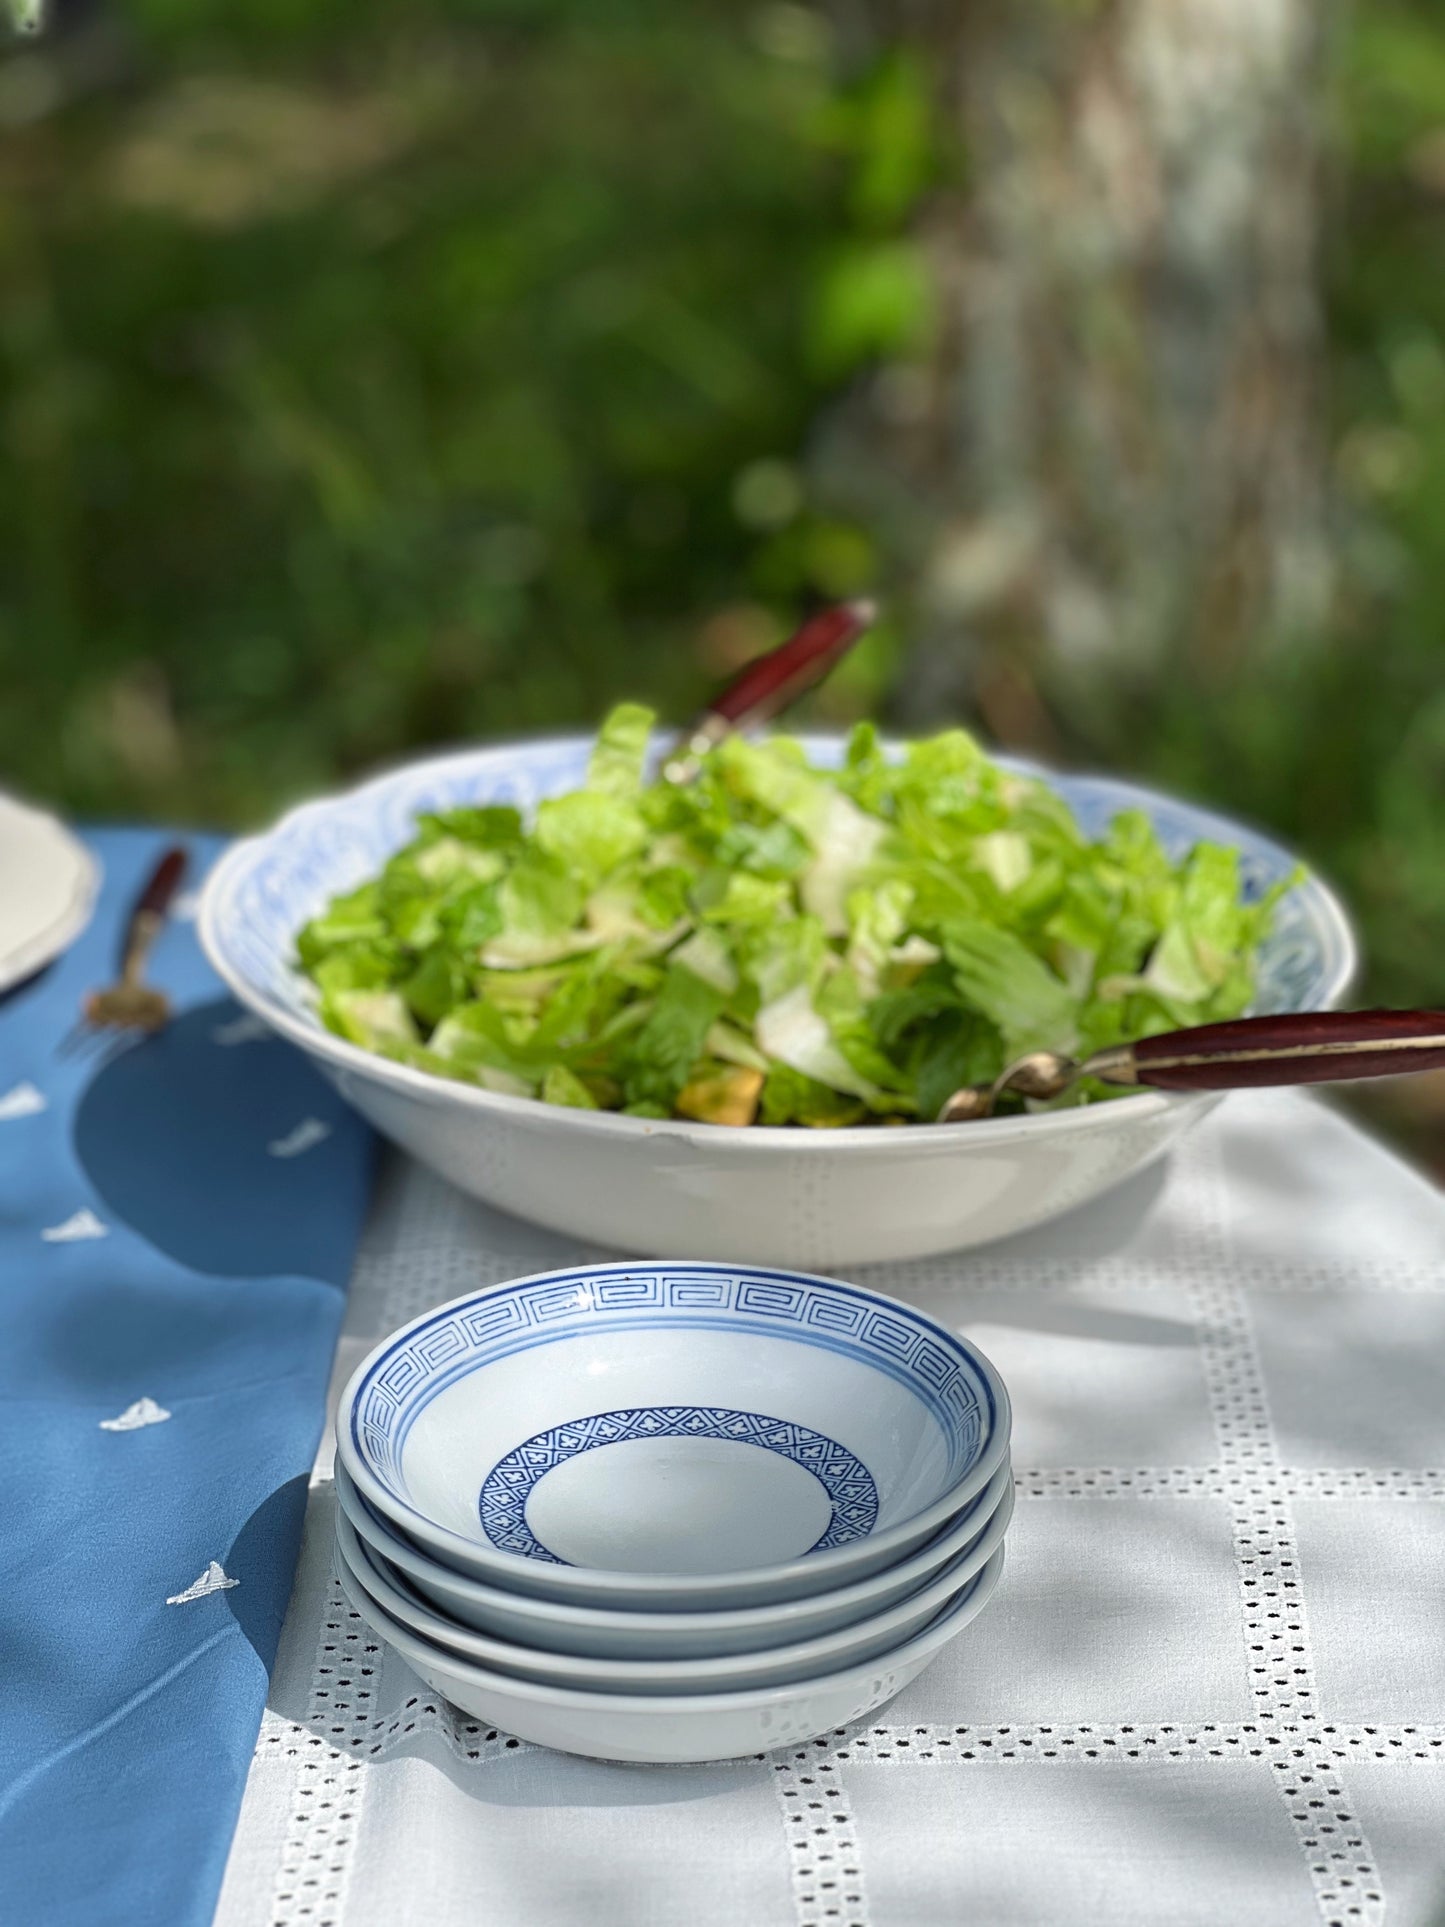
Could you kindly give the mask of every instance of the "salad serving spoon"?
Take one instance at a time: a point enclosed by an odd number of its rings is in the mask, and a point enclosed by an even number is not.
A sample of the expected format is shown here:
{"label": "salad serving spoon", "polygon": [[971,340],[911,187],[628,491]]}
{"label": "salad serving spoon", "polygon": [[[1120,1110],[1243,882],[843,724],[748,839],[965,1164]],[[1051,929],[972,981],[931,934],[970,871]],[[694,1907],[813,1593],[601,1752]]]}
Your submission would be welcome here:
{"label": "salad serving spoon", "polygon": [[860,598],[825,608],[806,620],[786,642],[744,666],[741,672],[680,737],[662,767],[663,778],[678,785],[690,783],[699,773],[704,756],[728,734],[761,726],[823,680],[876,620],[877,608],[871,600]]}
{"label": "salad serving spoon", "polygon": [[935,1121],[950,1124],[988,1118],[1004,1093],[1042,1101],[1059,1096],[1085,1077],[1116,1086],[1201,1091],[1364,1079],[1445,1068],[1445,1010],[1380,1010],[1321,1012],[1244,1018],[1158,1034],[1129,1044],[1110,1046],[1081,1060],[1041,1049],[1017,1058],[992,1082],[963,1087],[947,1098]]}

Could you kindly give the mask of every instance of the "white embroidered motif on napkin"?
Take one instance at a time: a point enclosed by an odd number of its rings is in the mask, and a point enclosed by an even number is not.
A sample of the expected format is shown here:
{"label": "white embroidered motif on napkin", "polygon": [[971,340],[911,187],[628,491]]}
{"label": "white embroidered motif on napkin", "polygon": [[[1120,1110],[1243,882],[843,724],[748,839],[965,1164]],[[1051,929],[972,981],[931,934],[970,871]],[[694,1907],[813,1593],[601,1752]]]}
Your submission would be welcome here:
{"label": "white embroidered motif on napkin", "polygon": [[40,1235],[43,1241],[60,1243],[103,1238],[109,1235],[109,1228],[87,1207],[82,1207],[60,1224],[42,1229]]}
{"label": "white embroidered motif on napkin", "polygon": [[99,1428],[114,1432],[125,1432],[161,1423],[170,1419],[172,1414],[147,1395],[133,1403],[116,1417],[100,1421]]}
{"label": "white embroidered motif on napkin", "polygon": [[21,1118],[45,1111],[48,1107],[47,1100],[33,1083],[27,1081],[16,1085],[0,1099],[0,1122]]}
{"label": "white embroidered motif on napkin", "polygon": [[227,1575],[219,1562],[212,1559],[205,1572],[183,1591],[166,1599],[166,1605],[177,1605],[189,1603],[214,1593],[236,1587],[240,1581]]}
{"label": "white embroidered motif on napkin", "polygon": [[315,1117],[308,1117],[297,1125],[290,1133],[269,1143],[267,1148],[270,1155],[281,1158],[288,1158],[300,1155],[331,1135],[331,1127]]}
{"label": "white embroidered motif on napkin", "polygon": [[271,1032],[260,1018],[248,1013],[244,1013],[212,1029],[211,1037],[216,1044],[226,1047],[238,1046],[245,1043],[265,1040]]}

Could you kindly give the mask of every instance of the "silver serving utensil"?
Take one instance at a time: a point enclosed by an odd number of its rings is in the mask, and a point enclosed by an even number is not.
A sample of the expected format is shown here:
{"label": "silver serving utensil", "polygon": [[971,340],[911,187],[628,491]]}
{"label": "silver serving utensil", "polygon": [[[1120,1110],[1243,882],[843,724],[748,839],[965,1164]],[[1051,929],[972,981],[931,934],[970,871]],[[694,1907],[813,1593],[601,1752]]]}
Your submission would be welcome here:
{"label": "silver serving utensil", "polygon": [[1129,1044],[1108,1047],[1080,1061],[1051,1051],[1031,1051],[1010,1064],[994,1082],[964,1087],[949,1096],[935,1121],[953,1123],[986,1119],[1005,1092],[1036,1100],[1056,1098],[1084,1077],[1123,1087],[1143,1086],[1183,1091],[1288,1085],[1402,1075],[1445,1067],[1445,1012],[1426,1010],[1371,1010],[1352,1012],[1322,1012],[1248,1018],[1168,1032]]}

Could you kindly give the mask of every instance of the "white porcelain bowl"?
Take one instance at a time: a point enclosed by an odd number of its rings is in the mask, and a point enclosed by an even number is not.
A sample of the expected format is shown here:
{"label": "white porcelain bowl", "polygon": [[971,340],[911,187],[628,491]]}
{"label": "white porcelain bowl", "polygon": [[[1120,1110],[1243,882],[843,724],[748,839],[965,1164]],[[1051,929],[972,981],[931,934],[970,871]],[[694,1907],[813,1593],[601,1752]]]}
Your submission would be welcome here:
{"label": "white porcelain bowl", "polygon": [[364,1499],[447,1566],[512,1591],[596,1606],[677,1610],[757,1605],[844,1585],[907,1557],[978,1496],[1008,1455],[1008,1395],[994,1368],[966,1341],[910,1306],[838,1281],[767,1269],[645,1262],[572,1268],[470,1293],[412,1321],[378,1346],[357,1368],[337,1404],[338,1455]]}
{"label": "white porcelain bowl", "polygon": [[362,1500],[339,1461],[335,1469],[338,1504],[366,1546],[404,1576],[417,1593],[454,1624],[546,1651],[589,1658],[678,1660],[750,1653],[839,1631],[902,1602],[928,1584],[942,1568],[974,1545],[1014,1486],[1007,1459],[982,1493],[955,1521],[911,1557],[853,1585],[767,1606],[710,1612],[638,1612],[598,1609],[527,1597],[459,1575],[423,1553]]}
{"label": "white porcelain bowl", "polygon": [[431,1609],[417,1591],[365,1545],[342,1511],[337,1514],[337,1556],[360,1587],[393,1618],[447,1652],[502,1674],[565,1688],[612,1693],[681,1696],[738,1691],[765,1686],[789,1684],[865,1663],[897,1648],[920,1632],[964,1591],[1002,1543],[1015,1505],[1011,1489],[974,1546],[954,1558],[923,1588],[903,1602],[833,1633],[748,1653],[689,1659],[611,1659],[554,1654],[523,1643],[499,1640],[462,1626]]}
{"label": "white porcelain bowl", "polygon": [[[526,808],[583,780],[590,740],[546,739],[407,764],[348,793],[305,805],[263,835],[234,845],[208,879],[198,923],[206,954],[239,1000],[317,1059],[351,1103],[387,1135],[465,1190],[495,1205],[566,1234],[622,1250],[823,1268],[910,1258],[1004,1237],[1097,1195],[1157,1157],[1218,1099],[1147,1092],[1091,1107],[959,1125],[825,1132],[658,1121],[564,1108],[492,1093],[386,1061],[325,1030],[316,1014],[311,986],[294,965],[295,932],[338,892],[357,887],[411,836],[418,813],[487,799]],[[1263,953],[1257,1007],[1266,1013],[1324,1008],[1338,1000],[1353,975],[1356,951],[1344,913],[1330,891],[1312,878],[1285,899]],[[1292,856],[1251,829],[1154,792],[1100,778],[1059,776],[1004,758],[1005,766],[1042,776],[1068,800],[1086,831],[1097,832],[1122,808],[1143,808],[1171,852],[1181,853],[1201,838],[1233,843],[1241,849],[1246,887],[1255,892],[1294,869]],[[820,763],[839,758],[839,738],[813,738],[808,746]]]}
{"label": "white porcelain bowl", "polygon": [[338,1576],[352,1607],[377,1636],[391,1645],[434,1691],[467,1714],[536,1744],[600,1759],[641,1763],[686,1763],[733,1758],[805,1742],[874,1711],[907,1685],[989,1603],[1003,1567],[1002,1546],[972,1585],[913,1639],[873,1661],[825,1676],[788,1685],[698,1696],[652,1697],[560,1689],[495,1673],[456,1657],[407,1629],[379,1606],[342,1567]]}

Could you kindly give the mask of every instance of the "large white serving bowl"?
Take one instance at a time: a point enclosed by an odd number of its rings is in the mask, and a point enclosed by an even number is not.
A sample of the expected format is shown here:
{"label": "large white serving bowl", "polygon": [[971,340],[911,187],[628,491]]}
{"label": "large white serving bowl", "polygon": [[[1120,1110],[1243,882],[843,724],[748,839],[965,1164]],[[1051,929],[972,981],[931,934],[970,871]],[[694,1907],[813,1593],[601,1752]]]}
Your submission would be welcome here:
{"label": "large white serving bowl", "polygon": [[749,1653],[689,1659],[610,1659],[554,1654],[523,1643],[499,1640],[464,1627],[431,1609],[420,1594],[363,1542],[343,1512],[337,1512],[337,1556],[360,1587],[391,1616],[445,1651],[509,1676],[586,1691],[675,1696],[728,1692],[792,1683],[864,1663],[907,1643],[964,1591],[1002,1543],[1015,1505],[1011,1489],[975,1545],[952,1560],[922,1589],[903,1602],[833,1633]]}
{"label": "large white serving bowl", "polygon": [[719,1694],[671,1697],[587,1692],[553,1687],[498,1674],[450,1654],[404,1627],[373,1600],[341,1566],[338,1577],[353,1609],[374,1634],[392,1646],[432,1689],[468,1715],[536,1744],[600,1759],[639,1763],[685,1763],[734,1758],[808,1741],[869,1713],[893,1697],[981,1612],[996,1588],[1004,1564],[1002,1546],[971,1586],[912,1640],[868,1663],[794,1684]]}
{"label": "large white serving bowl", "polygon": [[[264,835],[234,845],[207,880],[199,929],[209,959],[240,1001],[316,1058],[353,1105],[387,1135],[469,1193],[539,1224],[620,1250],[823,1268],[915,1257],[1004,1237],[1095,1196],[1156,1158],[1219,1099],[1147,1091],[1090,1107],[964,1124],[815,1132],[633,1118],[504,1096],[386,1061],[327,1031],[317,1017],[312,986],[294,965],[295,932],[337,893],[360,885],[412,836],[417,814],[485,800],[530,807],[582,781],[591,739],[567,737],[462,752],[406,765],[345,794],[301,806]],[[1339,999],[1355,971],[1355,946],[1342,908],[1325,886],[1313,877],[1289,893],[1263,952],[1256,1008],[1269,1013],[1326,1008]],[[1056,775],[1005,757],[1005,767],[1040,776],[1069,801],[1086,832],[1097,833],[1122,808],[1142,808],[1174,854],[1205,838],[1240,848],[1246,889],[1255,894],[1294,870],[1294,858],[1259,833],[1192,805],[1112,779]],[[841,738],[806,739],[819,763],[839,760]]]}
{"label": "large white serving bowl", "polygon": [[459,1575],[423,1553],[362,1500],[339,1461],[334,1471],[338,1503],[363,1543],[403,1576],[440,1614],[457,1625],[550,1652],[593,1658],[678,1660],[750,1653],[839,1631],[908,1599],[950,1562],[973,1547],[1013,1488],[1012,1467],[1007,1459],[977,1499],[953,1522],[911,1557],[853,1585],[766,1606],[709,1612],[638,1612],[598,1609],[527,1597]]}
{"label": "large white serving bowl", "polygon": [[515,1592],[594,1606],[657,1610],[714,1610],[767,1603],[845,1585],[905,1558],[974,1501],[1007,1457],[1010,1411],[1004,1383],[975,1346],[908,1305],[839,1281],[764,1268],[646,1262],[575,1267],[469,1293],[402,1326],[360,1363],[337,1403],[338,1455],[363,1498],[446,1566]]}

